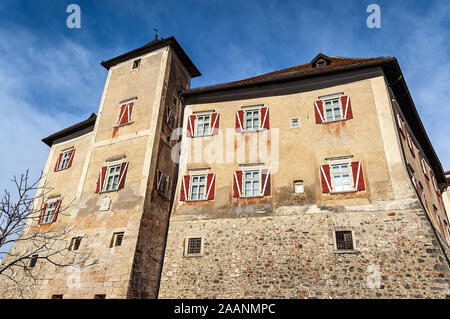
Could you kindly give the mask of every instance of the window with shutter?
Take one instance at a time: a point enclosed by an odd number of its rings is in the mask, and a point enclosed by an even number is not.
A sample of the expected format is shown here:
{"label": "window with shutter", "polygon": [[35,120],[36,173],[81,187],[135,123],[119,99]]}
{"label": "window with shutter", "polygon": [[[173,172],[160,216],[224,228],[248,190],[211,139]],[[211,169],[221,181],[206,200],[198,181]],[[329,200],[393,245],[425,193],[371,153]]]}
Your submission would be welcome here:
{"label": "window with shutter", "polygon": [[261,107],[249,108],[247,107],[243,110],[238,110],[236,113],[236,127],[235,125],[236,132],[249,132],[262,130],[270,128],[269,119],[270,118],[269,113],[269,107],[259,106]]}
{"label": "window with shutter", "polygon": [[135,103],[135,98],[134,100],[121,103],[120,110],[119,118],[116,126],[120,126],[124,125],[129,124],[132,122],[132,114]]}
{"label": "window with shutter", "polygon": [[72,163],[75,151],[75,149],[69,149],[61,152],[58,157],[57,161],[55,165],[55,171],[60,171],[66,169],[70,167]]}
{"label": "window with shutter", "polygon": [[60,209],[61,201],[62,200],[53,200],[48,203],[45,204],[43,209],[39,220],[39,224],[43,225],[44,224],[49,224],[55,222],[57,219],[58,214]]}
{"label": "window with shutter", "polygon": [[163,173],[159,170],[156,171],[155,180],[155,188],[157,192],[163,195],[167,195],[169,179],[169,176]]}
{"label": "window with shutter", "polygon": [[234,197],[251,197],[270,196],[270,191],[271,187],[270,182],[270,169],[248,169],[250,170],[238,171],[234,172]]}
{"label": "window with shutter", "polygon": [[352,119],[353,117],[352,109],[350,100],[350,96],[343,96],[337,93],[336,95],[325,97],[321,99],[314,102],[315,116],[316,120],[316,124],[320,124],[330,122]]}
{"label": "window with shutter", "polygon": [[97,185],[96,193],[119,190],[123,188],[125,184],[126,176],[128,168],[128,162],[123,162],[123,163],[102,167],[99,174]]}

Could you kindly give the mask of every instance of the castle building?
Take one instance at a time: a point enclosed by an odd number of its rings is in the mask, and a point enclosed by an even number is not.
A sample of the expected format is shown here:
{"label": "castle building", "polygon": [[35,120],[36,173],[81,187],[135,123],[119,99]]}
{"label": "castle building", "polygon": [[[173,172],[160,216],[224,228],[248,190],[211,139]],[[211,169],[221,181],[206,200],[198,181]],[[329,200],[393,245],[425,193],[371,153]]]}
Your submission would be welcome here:
{"label": "castle building", "polygon": [[[69,249],[78,251],[74,259],[90,257],[95,263],[74,273],[38,260],[30,271],[44,273],[44,279],[26,286],[26,298],[372,298],[444,298],[450,296],[450,228],[443,197],[448,181],[420,120],[396,59],[392,57],[364,58],[330,57],[319,53],[311,62],[235,82],[190,89],[190,80],[201,74],[175,39],[155,39],[139,48],[101,63],[108,71],[98,114],[43,139],[50,148],[43,181],[54,187],[46,197],[35,201],[35,207],[42,207],[40,217],[29,223],[22,236],[33,232],[54,231],[75,227],[67,236]],[[4,282],[0,286],[2,298],[17,297],[17,288]],[[23,249],[23,243],[17,242],[12,251]]]}

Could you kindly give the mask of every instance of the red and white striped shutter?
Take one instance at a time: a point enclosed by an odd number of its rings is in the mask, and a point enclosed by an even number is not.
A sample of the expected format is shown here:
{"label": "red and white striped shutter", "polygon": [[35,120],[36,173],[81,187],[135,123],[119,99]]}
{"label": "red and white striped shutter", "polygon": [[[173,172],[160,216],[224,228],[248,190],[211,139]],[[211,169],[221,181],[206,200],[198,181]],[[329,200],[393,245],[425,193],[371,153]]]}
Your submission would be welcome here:
{"label": "red and white striped shutter", "polygon": [[183,176],[181,188],[180,201],[184,201],[188,200],[189,190],[190,175],[187,175]]}
{"label": "red and white striped shutter", "polygon": [[350,98],[349,96],[342,96],[341,98],[341,102],[343,113],[343,119],[352,119],[353,117],[351,105]]}
{"label": "red and white striped shutter", "polygon": [[128,166],[128,162],[125,162],[121,164],[120,175],[119,174],[118,190],[122,189],[124,186],[127,172]]}
{"label": "red and white striped shutter", "polygon": [[419,157],[421,165],[422,170],[425,176],[429,176],[427,174],[426,168],[426,165],[425,160],[421,152],[419,152]]}
{"label": "red and white striped shutter", "polygon": [[45,214],[47,206],[47,204],[46,202],[43,206],[39,219],[38,224],[41,224]]}
{"label": "red and white striped shutter", "polygon": [[211,135],[217,135],[219,131],[219,114],[217,113],[212,113],[211,118]]}
{"label": "red and white striped shutter", "polygon": [[62,151],[59,155],[57,160],[56,163],[54,171],[58,171],[59,169],[60,162],[62,157]]}
{"label": "red and white striped shutter", "polygon": [[188,117],[187,130],[187,135],[188,137],[192,137],[194,136],[194,132],[195,122],[196,116],[195,115],[191,115]]}
{"label": "red and white striped shutter", "polygon": [[330,166],[328,165],[322,165],[321,168],[321,174],[322,188],[322,192],[325,193],[330,193],[331,191],[331,185],[330,170]]}
{"label": "red and white striped shutter", "polygon": [[233,197],[237,198],[242,196],[242,171],[235,171],[233,175],[233,187],[234,193]]}
{"label": "red and white striped shutter", "polygon": [[127,115],[127,108],[128,110],[127,104],[124,104],[120,106],[122,107],[121,108],[118,123],[116,124],[121,125],[126,123],[129,121],[126,119]]}
{"label": "red and white striped shutter", "polygon": [[317,124],[321,124],[324,122],[323,107],[323,102],[322,100],[318,100],[314,102],[315,115],[316,123]]}
{"label": "red and white striped shutter", "polygon": [[267,107],[263,107],[260,109],[261,115],[261,129],[268,129],[270,128],[269,121],[269,110]]}
{"label": "red and white striped shutter", "polygon": [[134,105],[134,102],[130,102],[128,105],[128,109],[127,112],[128,110],[127,119],[128,121],[126,123],[130,122],[132,117],[132,113]]}
{"label": "red and white striped shutter", "polygon": [[400,114],[398,112],[396,115],[397,117],[398,127],[403,136],[405,137],[405,133],[404,128],[405,130],[405,125],[401,118]]}
{"label": "red and white striped shutter", "polygon": [[160,191],[160,187],[162,178],[162,172],[160,170],[156,170],[155,179],[155,189],[158,193]]}
{"label": "red and white striped shutter", "polygon": [[432,175],[433,186],[434,186],[435,191],[440,198],[441,194],[441,193],[438,187],[436,179],[434,175]]}
{"label": "red and white striped shutter", "polygon": [[215,174],[212,173],[207,175],[207,190],[206,199],[211,200],[215,199],[214,198],[215,192]]}
{"label": "red and white striped shutter", "polygon": [[409,148],[413,156],[414,157],[415,157],[414,146],[414,145],[410,136],[408,132],[407,133],[407,140]]}
{"label": "red and white striped shutter", "polygon": [[61,200],[59,200],[56,202],[54,214],[52,219],[52,223],[56,221],[57,219],[58,214],[60,210],[60,208]]}
{"label": "red and white striped shutter", "polygon": [[268,169],[262,169],[261,176],[262,177],[261,181],[262,189],[261,194],[264,196],[270,196],[270,191],[271,185],[270,170]]}
{"label": "red and white striped shutter", "polygon": [[236,113],[236,118],[235,131],[237,132],[241,132],[243,131],[243,127],[244,123],[243,124],[244,116],[244,111],[242,110],[238,110]]}
{"label": "red and white striped shutter", "polygon": [[166,124],[169,124],[170,122],[171,108],[168,106],[166,106]]}
{"label": "red and white striped shutter", "polygon": [[103,184],[104,182],[107,169],[107,167],[105,166],[101,168],[100,171],[97,183],[96,193],[97,193],[101,192],[103,188]]}
{"label": "red and white striped shutter", "polygon": [[364,180],[362,167],[362,163],[360,162],[352,162],[352,168],[353,178],[355,189],[356,190],[358,191],[365,190],[365,185]]}
{"label": "red and white striped shutter", "polygon": [[70,153],[68,164],[67,168],[71,167],[75,151],[75,149],[72,149]]}
{"label": "red and white striped shutter", "polygon": [[411,179],[414,185],[414,186],[417,191],[418,192],[420,193],[418,184],[416,178],[413,176]]}

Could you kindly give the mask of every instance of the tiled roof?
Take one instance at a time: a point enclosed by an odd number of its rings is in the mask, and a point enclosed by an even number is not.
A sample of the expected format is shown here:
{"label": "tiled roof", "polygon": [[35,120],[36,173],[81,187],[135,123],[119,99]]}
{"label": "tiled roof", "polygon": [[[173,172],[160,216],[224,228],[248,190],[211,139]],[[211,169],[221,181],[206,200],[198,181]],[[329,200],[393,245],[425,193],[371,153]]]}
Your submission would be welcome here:
{"label": "tiled roof", "polygon": [[358,67],[375,63],[392,61],[395,58],[391,57],[359,58],[338,57],[331,57],[330,59],[331,63],[325,66],[320,66],[314,67],[311,62],[271,72],[241,80],[219,84],[196,88],[184,92],[184,94],[197,93],[214,90],[244,86],[248,84],[259,83],[269,81],[274,81],[283,79],[311,74],[327,73],[331,71],[338,71],[350,67]]}

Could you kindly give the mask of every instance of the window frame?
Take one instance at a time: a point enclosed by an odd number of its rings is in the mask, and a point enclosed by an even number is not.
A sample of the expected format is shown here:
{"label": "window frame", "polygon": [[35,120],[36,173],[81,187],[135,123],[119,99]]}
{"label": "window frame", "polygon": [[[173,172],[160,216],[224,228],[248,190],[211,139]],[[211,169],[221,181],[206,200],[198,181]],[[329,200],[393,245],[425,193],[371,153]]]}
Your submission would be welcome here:
{"label": "window frame", "polygon": [[[300,118],[298,117],[292,117],[294,118],[290,118],[290,128],[296,129],[294,128],[300,128],[301,126]],[[298,124],[297,125],[296,127],[293,123],[293,121],[294,121],[296,120]]]}
{"label": "window frame", "polygon": [[[243,115],[243,132],[253,132],[262,130],[261,125],[261,108],[263,107],[258,107],[260,108],[247,108],[243,109],[244,114]],[[254,117],[252,120],[252,125],[253,129],[248,129],[247,124],[247,112],[254,112],[257,111],[258,113],[258,124],[256,129],[254,129]]]}
{"label": "window frame", "polygon": [[[125,126],[134,123],[134,114],[136,107],[136,105],[137,97],[134,97],[123,101],[119,103],[119,111],[118,120],[114,128]],[[131,103],[133,103],[133,108],[130,113],[130,115],[128,119],[128,122],[121,124],[120,125],[121,117],[121,109],[123,104],[127,105]]]}
{"label": "window frame", "polygon": [[[258,169],[250,169],[242,170],[242,177],[241,194],[243,198],[261,197],[263,196],[262,191],[262,169],[260,168]],[[246,194],[245,183],[247,181],[245,177],[245,174],[248,172],[258,172],[259,174],[259,182],[258,180],[259,185],[258,190],[258,194],[256,195],[247,196]],[[255,182],[255,181],[252,177],[251,181]],[[253,192],[253,182],[252,184],[252,194]]]}
{"label": "window frame", "polygon": [[[110,248],[113,248],[122,246],[124,239],[125,232],[123,231],[119,231],[121,232],[115,232],[113,233],[110,245]],[[120,243],[121,244],[117,245],[117,239],[120,235],[121,237]]]}
{"label": "window frame", "polygon": [[[358,252],[356,244],[355,234],[355,230],[347,227],[337,227],[333,229],[333,238],[334,252],[337,253],[351,253]],[[337,243],[337,233],[340,232],[350,232],[352,241],[351,240],[352,245],[352,249],[345,248],[343,249],[339,249]]]}
{"label": "window frame", "polygon": [[[114,163],[116,164],[111,164],[107,166],[106,173],[104,178],[103,189],[100,191],[103,192],[110,192],[117,191],[119,186],[120,179],[120,175],[122,163]],[[115,188],[111,189],[107,189],[108,181],[109,176],[110,178],[110,168],[112,168],[114,167],[118,168],[117,179],[117,184]]]}
{"label": "window frame", "polygon": [[[71,155],[72,150],[74,150],[74,148],[69,148],[71,149],[68,149],[61,151],[61,158],[58,166],[58,170],[57,171],[65,170],[65,169],[69,168],[70,155]],[[63,165],[64,161],[66,161],[66,165],[64,168]],[[64,156],[68,155],[67,156],[67,157]]]}
{"label": "window frame", "polygon": [[28,264],[27,268],[34,268],[36,266],[39,256],[38,254],[33,254],[30,258],[30,260]]}
{"label": "window frame", "polygon": [[[69,247],[69,251],[75,251],[79,250],[80,244],[81,246],[81,240],[84,238],[81,236],[77,236],[72,238]],[[78,245],[77,243],[78,240]],[[76,246],[76,250],[75,248]]]}
{"label": "window frame", "polygon": [[[48,205],[45,208],[45,210],[40,223],[38,224],[41,225],[45,225],[53,223],[53,219],[56,212],[56,210],[57,204],[60,199],[59,197],[49,200],[46,204]],[[53,210],[51,215],[49,215],[49,211],[50,205]],[[49,216],[51,216],[50,217],[49,221],[45,222],[47,216],[48,218]],[[55,204],[52,207],[51,205]]]}
{"label": "window frame", "polygon": [[[328,163],[330,170],[330,180],[331,192],[329,193],[342,193],[355,192],[356,190],[354,179],[353,177],[352,162],[348,160],[342,160],[338,161],[331,161]],[[335,175],[337,175],[338,174],[333,174],[333,166],[341,166],[344,165],[348,165],[350,184],[351,182],[351,190],[344,190],[338,191],[336,190],[335,179]],[[342,177],[343,173],[341,172],[340,174],[342,179]],[[342,184],[343,188],[344,184]]]}
{"label": "window frame", "polygon": [[[296,181],[294,181],[293,184],[294,190],[293,188],[294,194],[304,194],[304,182],[300,180]],[[302,186],[302,190],[301,192],[297,192],[296,190],[296,186],[298,185],[301,185]]]}
{"label": "window frame", "polygon": [[[323,114],[324,123],[328,123],[340,121],[345,120],[343,117],[343,110],[342,103],[341,99],[342,95],[336,96],[338,95],[329,97],[324,97],[320,100],[322,100]],[[334,112],[334,108],[333,103],[331,108],[332,110],[333,120],[329,120],[327,119],[326,110],[327,110],[326,106],[326,102],[329,101],[334,101],[332,100],[337,100],[339,104],[340,119],[336,119],[335,116]]]}
{"label": "window frame", "polygon": [[[213,124],[212,121],[212,114],[214,113],[206,113],[202,114],[197,114],[195,115],[194,128],[194,137],[212,136],[212,129],[211,125]],[[205,133],[204,129],[205,122],[203,122],[203,134],[199,135],[198,132],[198,121],[199,117],[205,118],[203,117],[209,117],[209,132]]]}
{"label": "window frame", "polygon": [[[189,188],[188,201],[202,201],[207,200],[207,196],[206,198],[207,193],[208,175],[208,173],[204,173],[200,174],[190,174],[189,177]],[[192,189],[194,185],[194,179],[192,179],[196,177],[204,177],[205,181],[204,182],[204,198],[200,199],[201,198],[193,199],[192,198]],[[198,190],[200,190],[200,186],[203,184],[198,183],[194,186],[199,186]]]}
{"label": "window frame", "polygon": [[[142,58],[138,58],[138,59],[133,60],[132,69],[133,70],[139,69],[141,66],[142,62]],[[137,62],[137,64],[139,65],[135,66]]]}
{"label": "window frame", "polygon": [[[190,235],[186,237],[185,236],[184,242],[183,257],[199,257],[203,256],[204,250],[204,239],[202,235]],[[200,252],[196,253],[189,253],[189,241],[192,239],[200,239]]]}

